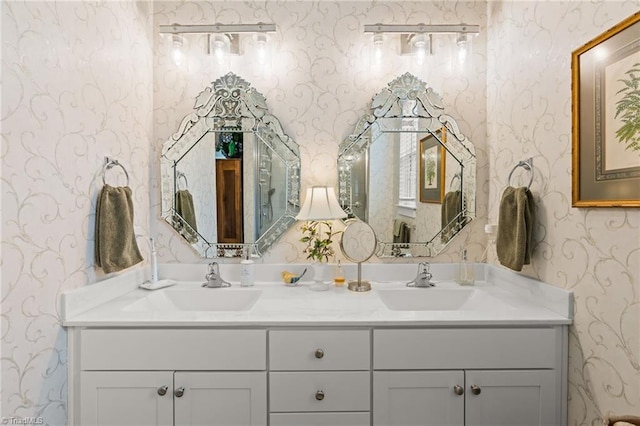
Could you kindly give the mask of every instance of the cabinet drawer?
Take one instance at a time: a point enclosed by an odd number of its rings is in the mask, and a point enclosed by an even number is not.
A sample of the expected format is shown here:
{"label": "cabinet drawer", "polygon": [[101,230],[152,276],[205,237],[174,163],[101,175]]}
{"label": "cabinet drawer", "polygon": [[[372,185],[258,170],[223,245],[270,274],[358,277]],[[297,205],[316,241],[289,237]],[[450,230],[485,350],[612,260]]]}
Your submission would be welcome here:
{"label": "cabinet drawer", "polygon": [[[280,372],[278,373],[270,373],[270,402],[271,412],[312,412],[335,411],[368,411],[370,404],[370,372]],[[320,400],[319,392],[323,393]]]}
{"label": "cabinet drawer", "polygon": [[370,330],[276,330],[269,333],[269,341],[270,369],[277,371],[335,370],[370,370]]}
{"label": "cabinet drawer", "polygon": [[273,426],[361,426],[370,426],[370,414],[367,412],[343,412],[341,413],[279,413],[270,415],[270,425]]}
{"label": "cabinet drawer", "polygon": [[560,334],[551,328],[508,329],[396,329],[374,330],[373,345],[373,357],[374,369],[382,370],[405,369],[452,369],[475,368],[552,368],[556,366]]}
{"label": "cabinet drawer", "polygon": [[266,330],[216,330],[194,329],[87,329],[81,331],[80,346],[80,365],[82,370],[266,370]]}

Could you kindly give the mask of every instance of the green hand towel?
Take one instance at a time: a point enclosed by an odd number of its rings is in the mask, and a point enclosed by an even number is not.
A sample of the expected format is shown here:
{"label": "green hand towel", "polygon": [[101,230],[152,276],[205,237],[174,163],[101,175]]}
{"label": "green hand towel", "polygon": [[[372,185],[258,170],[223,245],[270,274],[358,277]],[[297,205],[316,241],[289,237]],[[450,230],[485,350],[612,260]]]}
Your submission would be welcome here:
{"label": "green hand towel", "polygon": [[504,190],[499,210],[499,217],[496,247],[498,258],[501,264],[515,271],[521,271],[523,266],[530,263],[530,258],[532,246],[532,236],[534,217],[534,202],[531,192],[525,187],[516,188],[509,186]]}
{"label": "green hand towel", "polygon": [[187,190],[178,190],[176,193],[176,212],[179,217],[177,221],[184,222],[188,225],[182,234],[189,242],[193,243],[197,242],[197,228],[195,211],[192,194]]}
{"label": "green hand towel", "polygon": [[134,233],[134,214],[131,188],[127,187],[113,187],[107,184],[102,189],[98,196],[96,212],[94,257],[96,265],[102,268],[105,273],[116,272],[140,263],[143,259],[138,248]]}
{"label": "green hand towel", "polygon": [[441,238],[442,242],[448,242],[455,234],[457,229],[460,224],[461,220],[459,216],[461,212],[462,197],[461,192],[457,190],[448,192],[444,195],[441,210],[441,225],[442,231]]}

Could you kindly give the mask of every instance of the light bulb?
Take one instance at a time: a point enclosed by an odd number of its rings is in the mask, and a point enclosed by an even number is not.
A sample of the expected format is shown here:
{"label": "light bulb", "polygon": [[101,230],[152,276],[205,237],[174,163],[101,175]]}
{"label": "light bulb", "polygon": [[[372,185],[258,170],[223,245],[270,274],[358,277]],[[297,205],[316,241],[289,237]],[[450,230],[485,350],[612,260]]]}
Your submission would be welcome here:
{"label": "light bulb", "polygon": [[230,42],[229,37],[225,34],[218,33],[210,35],[210,48],[214,55],[219,65],[223,65],[225,61],[229,48]]}
{"label": "light bulb", "polygon": [[172,44],[171,51],[171,55],[175,65],[179,67],[183,65],[184,59],[184,54],[183,50],[184,40],[182,36],[175,34],[173,34],[171,38]]}
{"label": "light bulb", "polygon": [[468,35],[465,33],[459,33],[457,36],[456,40],[456,44],[460,47],[461,47],[467,44],[469,40]]}
{"label": "light bulb", "polygon": [[456,43],[458,47],[458,61],[460,65],[463,65],[466,61],[468,53],[470,41],[468,35],[465,33],[459,33],[456,38]]}
{"label": "light bulb", "polygon": [[382,58],[382,50],[384,42],[384,38],[383,34],[374,34],[373,37],[374,53],[374,57],[376,65],[380,65]]}
{"label": "light bulb", "polygon": [[266,61],[266,51],[267,39],[267,35],[263,33],[258,33],[254,35],[254,39],[257,47],[257,55],[259,64],[264,65]]}
{"label": "light bulb", "polygon": [[422,65],[426,56],[430,41],[427,34],[422,33],[414,35],[411,41],[412,46],[414,51],[416,55],[416,61],[418,65]]}

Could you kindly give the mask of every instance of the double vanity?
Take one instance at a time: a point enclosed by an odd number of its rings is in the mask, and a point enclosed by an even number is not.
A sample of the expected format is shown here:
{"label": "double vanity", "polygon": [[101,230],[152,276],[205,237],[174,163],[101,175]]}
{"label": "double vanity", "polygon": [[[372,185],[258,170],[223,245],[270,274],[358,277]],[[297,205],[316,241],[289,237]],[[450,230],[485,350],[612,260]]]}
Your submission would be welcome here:
{"label": "double vanity", "polygon": [[[567,330],[572,314],[572,293],[489,265],[476,265],[477,285],[461,287],[453,281],[454,265],[437,263],[431,267],[435,288],[410,288],[404,284],[415,277],[417,264],[364,264],[363,275],[371,280],[373,291],[358,294],[336,286],[325,292],[311,292],[307,281],[290,288],[279,279],[282,269],[301,268],[305,265],[256,265],[256,275],[262,279],[252,288],[243,288],[232,278],[239,277],[239,265],[222,264],[221,275],[233,283],[230,288],[202,288],[207,265],[160,265],[160,277],[178,281],[175,286],[153,291],[137,288],[145,278],[139,269],[62,295],[61,309],[68,334],[69,374],[69,425],[269,425],[273,426],[350,425],[566,425],[567,366]],[[352,277],[356,271],[346,268],[346,275]]]}

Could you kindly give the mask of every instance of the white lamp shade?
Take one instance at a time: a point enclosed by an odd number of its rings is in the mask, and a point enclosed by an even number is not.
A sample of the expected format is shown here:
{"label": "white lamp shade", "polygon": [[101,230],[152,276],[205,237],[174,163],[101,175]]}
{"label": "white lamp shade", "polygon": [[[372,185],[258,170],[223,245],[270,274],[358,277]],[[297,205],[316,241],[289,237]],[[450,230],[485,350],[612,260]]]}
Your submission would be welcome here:
{"label": "white lamp shade", "polygon": [[336,197],[333,187],[325,187],[315,186],[307,189],[305,201],[299,213],[296,217],[297,220],[306,221],[314,221],[340,219],[347,217],[347,215],[340,206]]}

